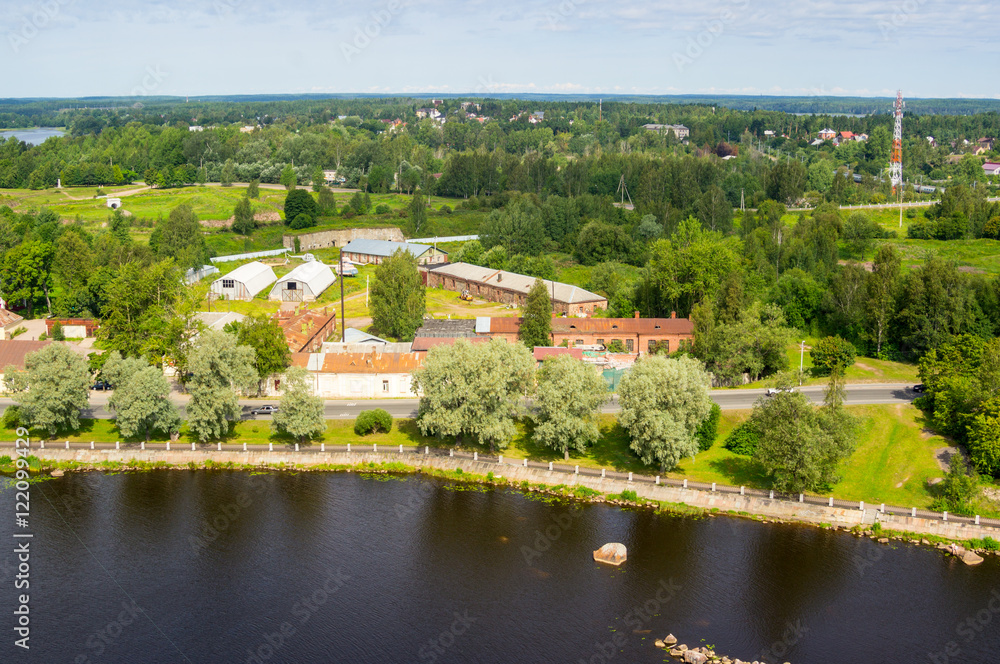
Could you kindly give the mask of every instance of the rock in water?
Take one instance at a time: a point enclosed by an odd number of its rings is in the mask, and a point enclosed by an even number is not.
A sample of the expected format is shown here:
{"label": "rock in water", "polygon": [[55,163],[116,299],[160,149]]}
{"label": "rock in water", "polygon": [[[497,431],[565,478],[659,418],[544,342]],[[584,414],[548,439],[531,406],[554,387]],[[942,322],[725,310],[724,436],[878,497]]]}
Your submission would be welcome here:
{"label": "rock in water", "polygon": [[668,634],[663,640],[666,645],[671,646],[675,645],[677,642],[677,638],[672,634]]}
{"label": "rock in water", "polygon": [[665,646],[664,641],[657,639],[654,643],[655,647],[660,648],[664,648]]}
{"label": "rock in water", "polygon": [[961,557],[962,562],[968,565],[976,565],[982,563],[984,559],[980,556],[972,551],[966,551]]}
{"label": "rock in water", "polygon": [[625,562],[627,557],[627,551],[625,546],[620,543],[609,543],[604,545],[599,549],[593,552],[594,559],[596,561],[617,566]]}
{"label": "rock in water", "polygon": [[51,473],[52,478],[53,477],[61,477],[65,474],[63,470],[59,469],[54,469]]}
{"label": "rock in water", "polygon": [[705,664],[708,659],[707,655],[693,650],[684,651],[683,660],[689,664]]}

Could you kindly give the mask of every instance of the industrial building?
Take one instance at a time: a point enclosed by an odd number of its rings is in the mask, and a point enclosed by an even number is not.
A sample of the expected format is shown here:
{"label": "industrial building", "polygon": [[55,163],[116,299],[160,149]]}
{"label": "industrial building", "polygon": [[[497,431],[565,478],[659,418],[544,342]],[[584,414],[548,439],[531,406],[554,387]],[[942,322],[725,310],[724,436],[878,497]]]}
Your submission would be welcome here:
{"label": "industrial building", "polygon": [[212,283],[210,292],[222,299],[244,300],[248,301],[276,280],[275,274],[270,266],[256,261],[241,266],[216,280]]}
{"label": "industrial building", "polygon": [[317,300],[319,295],[335,282],[336,277],[330,266],[324,264],[320,261],[310,261],[300,265],[279,279],[270,290],[269,299],[274,301],[295,302],[309,302]]}

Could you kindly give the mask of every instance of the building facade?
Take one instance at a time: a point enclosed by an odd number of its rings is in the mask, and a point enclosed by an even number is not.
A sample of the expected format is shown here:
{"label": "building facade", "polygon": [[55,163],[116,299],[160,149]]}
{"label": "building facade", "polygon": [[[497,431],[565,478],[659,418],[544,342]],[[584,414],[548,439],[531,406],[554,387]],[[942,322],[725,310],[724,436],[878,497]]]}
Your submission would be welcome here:
{"label": "building facade", "polygon": [[408,252],[415,257],[419,265],[439,265],[447,262],[447,252],[429,245],[378,240],[358,239],[352,241],[342,248],[344,258],[358,264],[379,264],[384,260],[392,256],[396,251],[401,250]]}
{"label": "building facade", "polygon": [[397,242],[404,242],[405,238],[398,227],[391,226],[378,228],[359,228],[317,231],[285,234],[282,239],[283,246],[290,249],[294,249],[295,238],[298,238],[301,252],[321,248],[342,247],[357,239],[367,239]]}
{"label": "building facade", "polygon": [[[637,313],[634,318],[553,318],[551,322],[551,346],[560,346],[564,344],[570,348],[608,348],[613,342],[618,341],[626,353],[636,355],[658,352],[670,353],[690,347],[694,339],[692,322],[685,318],[639,318]],[[477,328],[490,337],[500,337],[512,342],[517,341],[521,318],[477,318]]]}

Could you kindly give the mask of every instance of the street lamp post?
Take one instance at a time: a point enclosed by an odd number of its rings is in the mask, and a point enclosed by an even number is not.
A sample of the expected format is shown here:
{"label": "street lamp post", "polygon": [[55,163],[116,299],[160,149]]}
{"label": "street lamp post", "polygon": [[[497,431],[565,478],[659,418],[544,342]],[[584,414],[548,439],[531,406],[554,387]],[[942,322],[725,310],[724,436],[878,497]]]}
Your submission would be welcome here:
{"label": "street lamp post", "polygon": [[800,387],[802,384],[802,379],[804,368],[804,352],[805,340],[803,340],[800,345],[800,364],[799,381]]}

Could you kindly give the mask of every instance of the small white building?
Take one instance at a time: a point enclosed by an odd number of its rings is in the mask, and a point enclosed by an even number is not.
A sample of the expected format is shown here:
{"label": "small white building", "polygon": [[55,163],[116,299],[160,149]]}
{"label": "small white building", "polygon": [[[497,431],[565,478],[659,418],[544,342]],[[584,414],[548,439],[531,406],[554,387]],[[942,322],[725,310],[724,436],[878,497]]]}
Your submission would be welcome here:
{"label": "small white building", "polygon": [[117,197],[108,197],[106,200],[107,207],[113,209],[117,209],[121,207],[121,199]]}
{"label": "small white building", "polygon": [[276,276],[271,267],[258,261],[254,261],[243,265],[216,280],[212,283],[210,291],[222,299],[251,300],[266,287],[275,282]]}
{"label": "small white building", "polygon": [[311,261],[302,264],[279,279],[271,289],[269,295],[269,300],[288,302],[308,302],[317,300],[319,295],[335,282],[336,277],[330,266],[324,264],[320,261]]}

